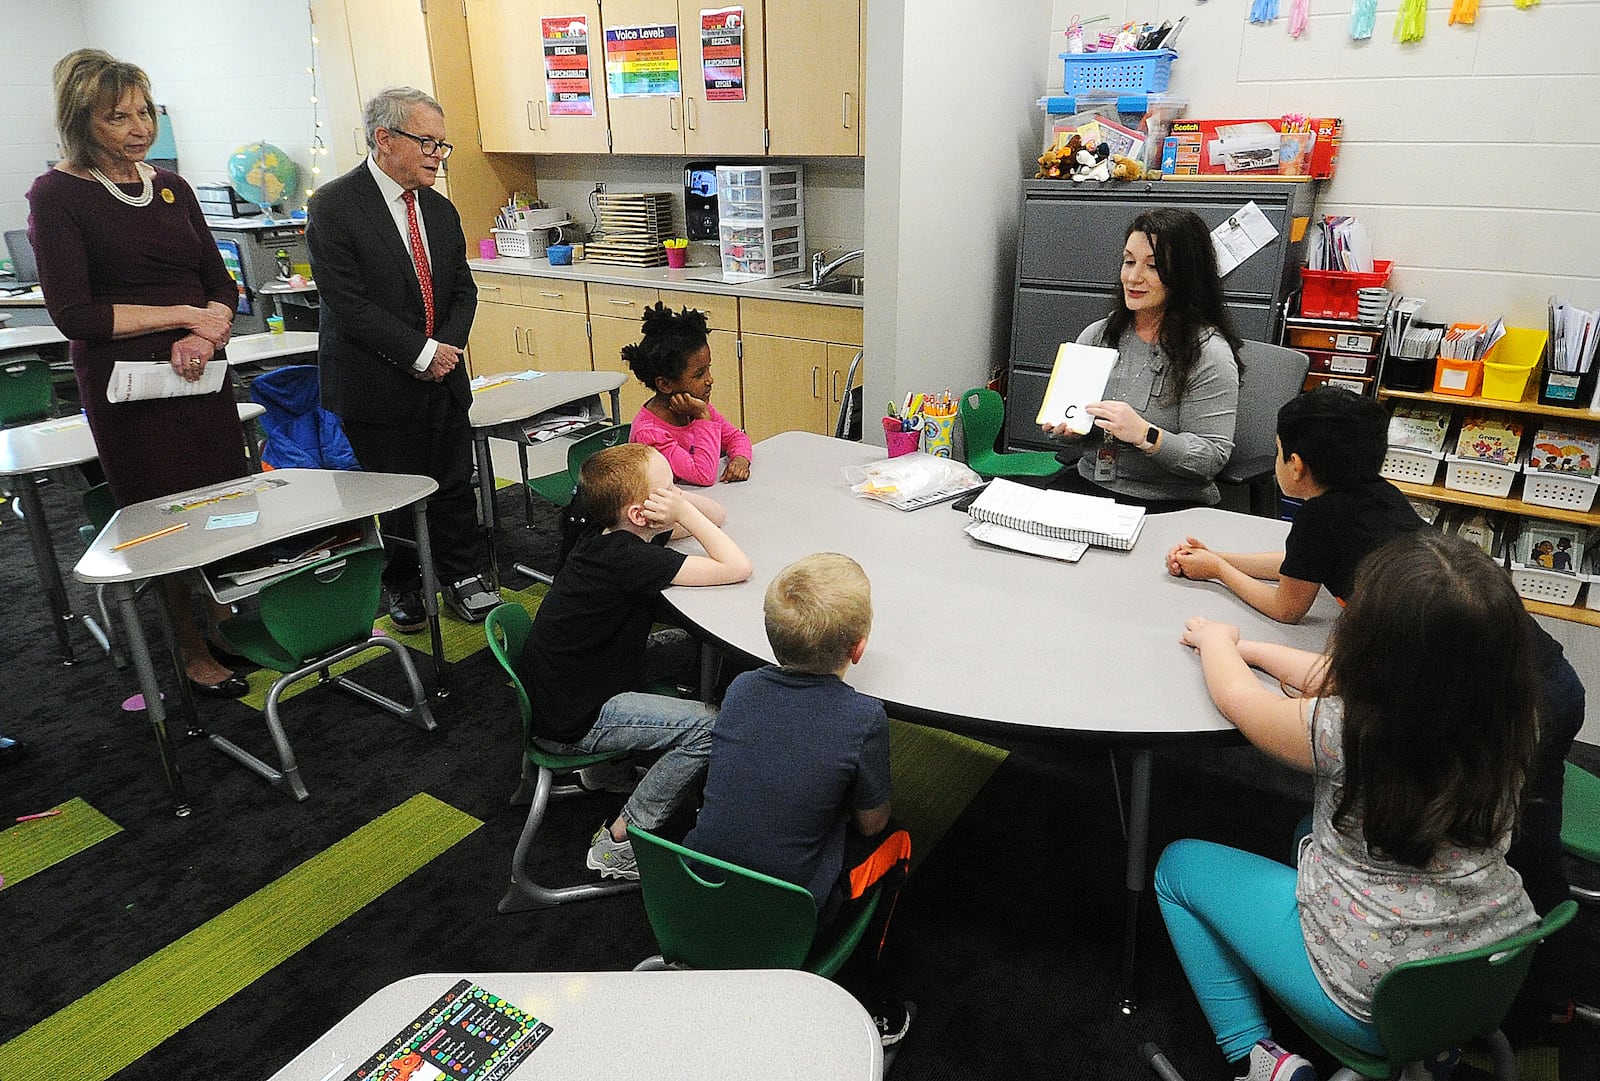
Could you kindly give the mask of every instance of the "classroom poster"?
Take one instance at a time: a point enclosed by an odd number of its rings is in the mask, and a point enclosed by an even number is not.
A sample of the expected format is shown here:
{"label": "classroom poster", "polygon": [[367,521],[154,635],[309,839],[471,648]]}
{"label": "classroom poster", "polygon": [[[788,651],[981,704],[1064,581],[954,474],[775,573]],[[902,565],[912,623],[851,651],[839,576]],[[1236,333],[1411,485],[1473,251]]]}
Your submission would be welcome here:
{"label": "classroom poster", "polygon": [[612,97],[647,96],[675,96],[682,93],[676,24],[605,28],[605,61],[608,95]]}
{"label": "classroom poster", "polygon": [[588,41],[587,17],[580,16],[541,18],[541,24],[547,104],[551,116],[594,116],[594,104]]}
{"label": "classroom poster", "polygon": [[700,11],[701,27],[702,74],[705,100],[709,102],[746,100],[743,13],[742,6]]}
{"label": "classroom poster", "polygon": [[462,979],[430,1006],[427,1010],[347,1076],[346,1081],[388,1081],[399,1078],[420,1081],[503,1081],[552,1032],[552,1027],[483,988]]}

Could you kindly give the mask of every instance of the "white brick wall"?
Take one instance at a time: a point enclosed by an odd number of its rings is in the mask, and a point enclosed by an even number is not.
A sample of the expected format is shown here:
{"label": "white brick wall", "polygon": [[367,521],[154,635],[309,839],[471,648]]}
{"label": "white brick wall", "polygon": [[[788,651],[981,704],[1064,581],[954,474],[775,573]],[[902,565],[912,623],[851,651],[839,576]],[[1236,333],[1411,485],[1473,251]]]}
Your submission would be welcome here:
{"label": "white brick wall", "polygon": [[0,34],[0,230],[24,228],[28,212],[25,193],[48,161],[59,157],[55,133],[50,72],[57,59],[83,44],[85,32],[81,10],[75,0],[45,3],[4,2],[5,31]]}

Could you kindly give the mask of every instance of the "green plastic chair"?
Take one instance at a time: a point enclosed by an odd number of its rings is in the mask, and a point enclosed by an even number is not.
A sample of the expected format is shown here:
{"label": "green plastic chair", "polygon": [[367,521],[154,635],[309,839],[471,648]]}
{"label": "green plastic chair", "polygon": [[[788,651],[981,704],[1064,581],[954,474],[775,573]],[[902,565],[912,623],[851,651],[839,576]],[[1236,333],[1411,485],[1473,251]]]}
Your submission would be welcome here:
{"label": "green plastic chair", "polygon": [[1406,1065],[1480,1039],[1488,1041],[1499,1081],[1517,1081],[1513,1053],[1499,1027],[1519,992],[1538,944],[1573,920],[1577,904],[1568,899],[1548,913],[1539,926],[1504,941],[1462,953],[1399,964],[1381,979],[1374,995],[1373,1018],[1385,1054],[1376,1056],[1338,1041],[1295,1012],[1289,1003],[1280,1003],[1306,1033],[1344,1065],[1329,1081],[1358,1081],[1362,1078],[1387,1079],[1397,1077]]}
{"label": "green plastic chair", "polygon": [[495,607],[485,619],[485,633],[491,652],[507,674],[517,697],[523,732],[524,750],[520,782],[509,803],[529,803],[529,812],[513,856],[510,886],[497,907],[500,914],[549,908],[565,903],[638,890],[638,881],[587,883],[563,887],[546,887],[534,882],[525,868],[551,797],[565,798],[589,791],[576,783],[555,784],[556,774],[571,774],[587,766],[626,757],[628,752],[609,752],[587,755],[565,756],[546,752],[533,743],[531,700],[511,660],[521,654],[533,624],[530,615],[520,604],[508,602]]}
{"label": "green plastic chair", "polygon": [[961,396],[958,409],[968,466],[984,478],[1028,476],[1035,477],[1052,476],[1064,467],[1052,453],[1043,451],[999,452],[995,448],[1004,423],[1005,403],[998,393],[986,388],[972,388]]}
{"label": "green plastic chair", "polygon": [[7,428],[49,418],[54,415],[54,398],[51,371],[48,363],[36,357],[16,357],[0,363],[0,428]]}
{"label": "green plastic chair", "polygon": [[[524,473],[525,493],[533,493],[560,508],[569,507],[574,496],[581,467],[585,461],[599,451],[628,442],[631,432],[631,423],[609,426],[573,441],[568,448],[566,469],[529,480]],[[528,565],[519,563],[513,566],[519,572],[547,585],[552,583],[552,577]],[[531,501],[525,510],[531,518]]]}
{"label": "green plastic chair", "polygon": [[[1561,839],[1566,853],[1600,867],[1600,778],[1567,761],[1565,769]],[[1574,898],[1600,904],[1600,891],[1572,885],[1570,889]]]}
{"label": "green plastic chair", "polygon": [[[259,614],[224,621],[218,629],[233,650],[260,666],[282,673],[268,691],[264,713],[282,767],[276,769],[224,737],[210,734],[209,743],[302,802],[309,795],[279,717],[279,701],[285,689],[314,672],[322,683],[331,684],[430,732],[437,728],[409,651],[398,641],[373,631],[373,616],[379,604],[383,551],[375,546],[339,554],[291,572],[264,585],[259,592]],[[411,691],[412,705],[406,706],[355,682],[347,675],[332,675],[331,666],[372,648],[384,648],[398,657]]]}
{"label": "green plastic chair", "polygon": [[[864,937],[881,895],[876,886],[853,918],[819,941],[816,904],[807,889],[725,861],[703,855],[630,824],[628,829],[641,878],[645,908],[662,953],[636,966],[636,970],[682,967],[706,969],[798,968],[825,977],[833,977]],[[709,878],[707,870],[719,873]]]}

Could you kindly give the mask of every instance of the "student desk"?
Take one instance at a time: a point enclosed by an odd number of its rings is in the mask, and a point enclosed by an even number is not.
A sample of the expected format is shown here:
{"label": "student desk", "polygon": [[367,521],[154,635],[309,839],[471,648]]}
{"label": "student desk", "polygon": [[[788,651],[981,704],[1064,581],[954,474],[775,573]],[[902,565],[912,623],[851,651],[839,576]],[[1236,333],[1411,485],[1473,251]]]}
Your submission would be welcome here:
{"label": "student desk", "polygon": [[[317,332],[286,332],[281,334],[263,333],[233,337],[226,347],[227,361],[230,367],[268,362],[289,357],[316,353],[318,340]],[[52,324],[0,328],[0,355],[65,344],[69,341],[62,332]]]}
{"label": "student desk", "polygon": [[469,416],[474,441],[480,496],[480,509],[492,589],[499,587],[495,539],[495,475],[488,444],[491,437],[505,438],[517,444],[521,468],[525,505],[530,505],[526,449],[535,442],[527,432],[527,425],[543,416],[580,404],[603,393],[609,393],[612,423],[620,423],[620,388],[629,376],[621,372],[599,371],[591,372],[547,372],[534,378],[519,378],[510,373],[491,378],[491,382],[474,391]]}
{"label": "student desk", "polygon": [[43,325],[20,325],[0,328],[0,356],[17,352],[37,350],[42,347],[47,347],[64,345],[68,340],[52,323]]}
{"label": "student desk", "polygon": [[[97,449],[85,418],[80,414],[0,431],[0,477],[17,479],[16,494],[22,505],[35,566],[52,611],[54,627],[65,665],[75,660],[67,624],[73,618],[49,532],[48,524],[37,486],[41,477],[54,470],[80,465],[97,459]],[[247,403],[237,406],[241,422],[247,422],[265,411],[259,404]]]}
{"label": "student desk", "polygon": [[[181,776],[166,729],[166,710],[137,611],[136,588],[141,581],[190,572],[231,556],[275,542],[410,506],[413,510],[423,583],[422,595],[430,625],[436,693],[442,693],[444,656],[437,612],[437,590],[425,513],[427,499],[438,487],[431,478],[415,475],[285,468],[143,502],[119,509],[73,570],[78,581],[107,586],[123,623],[127,642],[170,791],[180,817],[190,812]],[[258,512],[254,523],[231,528],[205,529],[210,517]],[[144,537],[182,522],[183,529],[115,551],[122,542]],[[189,689],[178,664],[179,695],[187,700]],[[201,500],[217,497],[184,510],[168,510],[175,504]],[[203,734],[197,725],[188,734]]]}
{"label": "student desk", "polygon": [[968,518],[941,504],[906,513],[851,493],[842,467],[882,460],[882,449],[794,431],[764,441],[756,446],[749,482],[717,485],[708,493],[728,509],[726,528],[755,564],[752,579],[737,586],[668,589],[664,595],[689,621],[716,642],[764,661],[773,659],[763,629],[762,600],[767,585],[781,567],[813,551],[838,551],[859,561],[872,582],[874,623],[865,657],[846,677],[855,688],[883,700],[891,716],[982,736],[1108,745],[1131,752],[1133,765],[1127,847],[1128,922],[1125,929],[1122,1001],[1131,1010],[1138,904],[1144,886],[1153,747],[1181,742],[1223,744],[1240,739],[1211,703],[1197,658],[1178,642],[1186,618],[1197,614],[1239,625],[1244,635],[1320,651],[1338,609],[1322,595],[1300,626],[1272,622],[1218,586],[1170,577],[1163,566],[1166,550],[1191,534],[1224,551],[1281,549],[1288,523],[1212,509],[1196,509],[1148,517],[1134,551],[1092,548],[1074,565],[979,544],[962,533]]}
{"label": "student desk", "polygon": [[271,1077],[270,1081],[342,1081],[422,1014],[460,979],[466,978],[551,1026],[552,1031],[509,1076],[509,1081],[537,1078],[604,1078],[608,1081],[704,1081],[723,1078],[802,1079],[806,1081],[876,1081],[882,1074],[882,1049],[875,1027],[864,1009],[836,984],[812,974],[787,970],[647,972],[428,974],[401,979],[378,991]]}

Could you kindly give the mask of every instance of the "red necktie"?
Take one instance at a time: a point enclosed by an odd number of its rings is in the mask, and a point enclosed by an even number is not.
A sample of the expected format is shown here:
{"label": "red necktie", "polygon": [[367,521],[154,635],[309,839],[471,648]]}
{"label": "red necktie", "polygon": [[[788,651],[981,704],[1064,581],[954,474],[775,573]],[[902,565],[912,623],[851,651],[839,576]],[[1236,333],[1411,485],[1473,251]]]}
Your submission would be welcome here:
{"label": "red necktie", "polygon": [[421,289],[425,312],[425,334],[431,337],[434,331],[435,319],[435,308],[431,272],[419,225],[415,203],[415,192],[408,190],[403,193],[403,200],[406,206],[408,233],[412,256]]}

